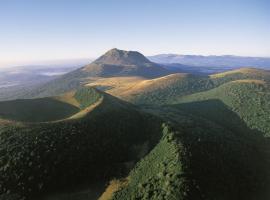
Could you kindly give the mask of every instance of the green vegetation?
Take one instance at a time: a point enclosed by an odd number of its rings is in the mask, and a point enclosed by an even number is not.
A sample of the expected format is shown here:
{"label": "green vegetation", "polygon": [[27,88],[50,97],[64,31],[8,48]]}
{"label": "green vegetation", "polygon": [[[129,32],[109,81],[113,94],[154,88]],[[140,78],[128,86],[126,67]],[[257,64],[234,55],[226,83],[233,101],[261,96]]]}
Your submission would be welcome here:
{"label": "green vegetation", "polygon": [[[250,81],[234,81],[222,85],[214,89],[204,92],[195,94],[181,98],[177,103],[184,102],[194,102],[212,99],[218,99],[225,103],[233,112],[237,113],[240,117],[251,129],[255,129],[259,131],[264,133],[265,136],[270,136],[270,90],[268,85]],[[206,106],[186,107],[187,110],[194,113],[204,115],[204,117],[210,117],[208,110],[215,106],[211,104],[206,107]],[[223,112],[211,112],[216,114],[210,119],[213,120],[221,119],[221,121],[231,120],[233,124],[233,119],[226,118]],[[200,110],[200,108],[203,109],[205,110]]]}
{"label": "green vegetation", "polygon": [[52,121],[61,119],[66,118],[74,114],[80,110],[76,107],[67,103],[59,101],[53,98],[42,98],[40,99],[30,99],[14,100],[10,101],[0,102],[0,118],[5,119],[17,121],[28,122],[41,122]]}
{"label": "green vegetation", "polygon": [[[240,69],[210,76],[211,77],[204,77],[191,75],[180,78],[174,81],[166,80],[170,84],[164,85],[162,81],[162,79],[155,81],[155,85],[150,88],[148,86],[146,91],[142,91],[137,94],[132,94],[130,101],[137,104],[144,105],[162,105],[179,104],[187,102],[192,102],[213,99],[218,99],[225,103],[230,109],[239,115],[242,120],[244,120],[251,129],[256,129],[266,135],[264,136],[269,136],[270,132],[269,120],[270,110],[270,74],[268,71],[253,69]],[[200,113],[207,115],[207,110],[205,109]],[[220,112],[220,119],[224,118]],[[163,85],[158,87],[157,86],[159,83]],[[194,111],[198,111],[197,107]],[[171,78],[175,78],[172,75]]]}
{"label": "green vegetation", "polygon": [[230,71],[218,74],[211,75],[210,77],[217,87],[218,86],[222,84],[227,83],[231,81],[240,80],[244,80],[248,79],[253,80],[257,80],[270,81],[270,72],[265,70],[250,68],[242,68],[242,69]]}
{"label": "green vegetation", "polygon": [[[158,88],[153,89],[149,89],[149,91],[143,91],[138,94],[134,95],[131,99],[132,102],[138,104],[155,104],[159,105],[161,104],[165,104],[172,101],[177,97],[178,97],[209,89],[214,87],[214,85],[211,80],[207,77],[198,76],[192,75],[187,75],[189,76],[182,77],[179,79],[166,86],[156,87]],[[158,82],[155,84],[159,84]]]}
{"label": "green vegetation", "polygon": [[[212,76],[208,78],[198,77],[194,84],[189,77],[180,80],[185,84],[174,83],[163,87],[158,87],[141,93],[133,98],[133,102],[143,105],[144,110],[161,117],[167,121],[171,121],[177,130],[171,133],[174,142],[169,142],[163,137],[158,145],[143,159],[137,164],[128,177],[129,184],[115,193],[112,199],[228,199],[259,199],[263,200],[269,198],[270,178],[269,168],[270,164],[270,154],[269,141],[265,136],[269,137],[269,104],[269,73],[256,70],[245,69],[235,72],[231,72]],[[174,171],[173,175],[180,173],[183,179],[172,179],[172,176],[161,176],[163,171]],[[167,162],[168,169],[161,164]],[[173,196],[165,196],[167,191]],[[176,162],[171,162],[173,157]],[[174,189],[175,184],[180,184]],[[209,81],[200,82],[204,79]],[[164,183],[169,181],[165,187]]]}
{"label": "green vegetation", "polygon": [[186,179],[182,170],[181,157],[182,144],[178,141],[176,139],[175,133],[169,132],[168,127],[164,127],[164,134],[161,140],[151,152],[144,158],[139,162],[131,172],[128,178],[129,181],[127,186],[121,190],[115,193],[112,199],[118,200],[119,199],[148,199],[165,200],[182,199],[186,194],[187,189],[185,186]]}
{"label": "green vegetation", "polygon": [[82,87],[74,92],[68,93],[60,96],[54,97],[49,97],[33,99],[25,99],[0,102],[0,116],[2,119],[14,121],[34,123],[39,122],[47,122],[66,119],[78,113],[99,100],[102,96],[96,89],[89,87]]}
{"label": "green vegetation", "polygon": [[208,121],[194,117],[185,117],[181,120],[179,115],[179,124],[175,124],[179,131],[170,131],[166,125],[163,131],[164,135],[156,147],[144,158],[138,163],[128,176],[129,184],[114,194],[112,199],[116,200],[121,199],[193,199],[230,199],[234,200],[243,199],[264,199],[268,197],[269,176],[268,165],[264,152],[260,150],[260,145],[261,140],[253,141],[251,136],[235,133],[221,127]]}
{"label": "green vegetation", "polygon": [[[81,87],[82,82],[94,67],[105,67],[107,72],[109,65],[96,63],[88,68],[80,69],[62,77],[63,83],[49,91],[47,85],[39,94],[49,94],[79,88],[75,91],[56,97],[28,100],[19,100],[0,103],[0,112],[3,122],[0,125],[0,198],[13,200],[23,198],[39,199],[45,194],[80,185],[112,181],[99,200],[145,199],[170,200],[212,199],[223,200],[262,200],[269,199],[270,177],[269,167],[270,163],[269,123],[270,109],[269,72],[247,69],[234,71],[210,76],[178,75],[143,81],[131,87],[136,93],[127,93],[133,102],[141,106],[138,107],[92,88]],[[3,119],[11,119],[15,122],[7,122]],[[100,59],[107,62],[108,57]],[[160,126],[164,122],[169,125]],[[73,80],[75,84],[69,85]]]}
{"label": "green vegetation", "polygon": [[[130,99],[131,102],[138,104],[147,104],[151,105],[154,104],[159,105],[170,104],[182,97],[192,94],[209,90],[219,86],[226,83],[237,80],[258,80],[263,81],[270,82],[270,74],[268,71],[252,69],[247,68],[214,75],[210,76],[189,75],[182,77],[167,76],[166,82],[170,82],[168,84],[164,83],[163,79],[161,78],[157,81],[150,87],[145,88],[147,91],[140,91],[137,93],[131,94],[133,95]],[[176,79],[173,81],[170,79]]]}
{"label": "green vegetation", "polygon": [[[112,176],[117,176],[123,173],[127,170],[125,163],[137,160],[141,154],[141,146],[143,146],[145,153],[150,149],[159,137],[159,122],[154,118],[147,114],[143,114],[130,104],[121,101],[113,97],[103,94],[104,101],[81,119],[67,120],[51,123],[42,123],[2,126],[0,133],[0,194],[12,194],[16,193],[27,197],[35,195],[58,188],[66,187],[84,182],[92,182],[103,179],[107,179]],[[94,91],[82,89],[77,95],[80,97],[93,94]],[[86,102],[82,101],[85,106]]]}
{"label": "green vegetation", "polygon": [[79,89],[78,89],[75,94],[74,96],[76,100],[80,103],[80,108],[83,109],[89,106],[97,101],[102,95],[93,88],[89,88],[83,87]]}

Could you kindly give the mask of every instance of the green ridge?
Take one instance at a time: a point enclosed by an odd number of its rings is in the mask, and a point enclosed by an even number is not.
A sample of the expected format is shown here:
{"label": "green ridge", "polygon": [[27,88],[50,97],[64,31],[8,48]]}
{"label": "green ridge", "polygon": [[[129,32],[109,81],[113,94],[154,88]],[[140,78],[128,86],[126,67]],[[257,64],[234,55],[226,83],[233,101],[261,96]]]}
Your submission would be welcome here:
{"label": "green ridge", "polygon": [[[2,126],[0,129],[0,194],[19,194],[26,197],[37,197],[44,192],[76,185],[86,182],[92,183],[99,180],[105,180],[112,176],[118,176],[128,170],[125,163],[137,161],[140,158],[139,155],[147,153],[159,137],[158,133],[160,128],[158,120],[147,114],[142,113],[136,109],[136,107],[108,95],[103,95],[104,101],[84,117],[79,119],[67,120],[51,123],[43,123]],[[97,95],[92,89],[88,90],[82,89],[77,93],[78,99],[82,98],[81,103],[85,106],[93,102],[84,101],[82,97],[87,97],[86,99],[93,94],[95,100]],[[143,147],[145,153],[142,154],[141,147]]]}
{"label": "green ridge", "polygon": [[115,193],[112,199],[114,200],[127,199],[149,199],[164,200],[183,199],[187,188],[185,188],[185,178],[183,174],[181,160],[181,155],[182,146],[180,142],[176,138],[175,133],[169,131],[168,127],[164,125],[163,135],[162,139],[150,153],[138,163],[135,167],[131,172],[128,178],[129,182],[127,187]]}
{"label": "green ridge", "polygon": [[[246,123],[251,129],[256,129],[264,133],[268,138],[270,135],[270,93],[269,86],[253,83],[230,82],[214,89],[184,97],[175,102],[181,103],[188,102],[195,102],[207,100],[212,99],[218,99],[225,103],[229,108],[240,116]],[[196,112],[196,114],[199,114],[199,111],[197,107],[189,107],[190,112]],[[224,116],[221,115],[224,113],[220,113],[219,119],[229,120]],[[204,111],[200,113],[207,116],[207,109],[204,109]],[[208,107],[210,110],[213,105],[209,105]],[[211,118],[214,120],[214,117]]]}

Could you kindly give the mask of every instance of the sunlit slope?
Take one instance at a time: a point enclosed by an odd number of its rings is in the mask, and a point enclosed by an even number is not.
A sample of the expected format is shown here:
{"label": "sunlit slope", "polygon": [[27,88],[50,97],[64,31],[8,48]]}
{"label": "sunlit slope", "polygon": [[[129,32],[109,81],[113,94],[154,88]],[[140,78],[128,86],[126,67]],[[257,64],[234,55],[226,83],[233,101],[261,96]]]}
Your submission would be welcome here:
{"label": "sunlit slope", "polygon": [[172,100],[177,96],[182,96],[207,89],[212,86],[212,84],[207,77],[203,77],[189,74],[174,74],[170,75],[156,79],[144,81],[132,88],[130,92],[127,92],[127,98],[132,102],[140,104],[163,104]]}
{"label": "sunlit slope", "polygon": [[270,78],[270,72],[267,70],[258,69],[252,68],[241,68],[241,69],[229,71],[212,75],[210,76],[212,80],[216,82],[216,84],[219,84],[235,80],[249,79],[268,80],[269,82]]}
{"label": "sunlit slope", "polygon": [[86,85],[88,86],[92,86],[98,89],[117,97],[124,98],[128,96],[127,93],[132,92],[132,89],[145,80],[147,80],[146,78],[134,76],[135,77],[117,77],[105,78],[91,79],[90,82],[92,82]]}
{"label": "sunlit slope", "polygon": [[112,176],[116,176],[130,169],[126,163],[133,163],[150,150],[154,143],[159,138],[160,130],[159,121],[155,118],[148,114],[143,113],[133,106],[116,98],[98,91],[92,88],[83,88],[75,92],[73,96],[80,107],[80,111],[68,118],[51,122],[43,123],[31,123],[13,124],[2,126],[0,130],[0,194],[17,194],[28,197],[48,191],[81,184],[87,182],[93,182],[101,180],[106,180]]}
{"label": "sunlit slope", "polygon": [[102,89],[109,93],[126,100],[130,101],[134,103],[143,104],[159,104],[167,102],[176,97],[207,89],[208,87],[212,87],[210,82],[207,77],[196,76],[194,75],[177,73],[162,77],[153,79],[145,79],[133,77],[131,78],[127,77],[121,78],[120,77],[100,79],[89,84],[90,86],[94,86]]}
{"label": "sunlit slope", "polygon": [[[174,74],[155,79],[145,80],[140,82],[136,82],[134,85],[124,92],[120,92],[120,97],[130,101],[137,104],[166,104],[171,103],[177,99],[182,97],[188,95],[195,93],[209,90],[219,86],[225,83],[238,80],[257,80],[263,82],[270,82],[270,75],[269,71],[253,69],[244,68],[243,69],[226,72],[209,76],[202,76],[187,74]],[[116,88],[113,90],[117,90]]]}

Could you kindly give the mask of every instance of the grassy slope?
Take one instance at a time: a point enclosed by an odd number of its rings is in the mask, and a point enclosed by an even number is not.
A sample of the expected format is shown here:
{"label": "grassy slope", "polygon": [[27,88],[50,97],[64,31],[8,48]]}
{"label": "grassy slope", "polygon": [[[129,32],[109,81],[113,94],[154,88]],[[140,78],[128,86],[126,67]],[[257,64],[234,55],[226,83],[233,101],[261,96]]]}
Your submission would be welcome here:
{"label": "grassy slope", "polygon": [[143,81],[139,82],[125,93],[124,93],[119,96],[137,104],[158,104],[156,105],[172,103],[175,100],[184,96],[195,93],[209,90],[231,81],[238,80],[252,79],[266,81],[266,82],[270,81],[270,74],[268,71],[252,69],[244,68],[243,69],[231,71],[229,72],[213,75],[209,77],[205,76],[199,76],[184,74],[176,74],[170,75],[160,78]]}
{"label": "grassy slope", "polygon": [[220,85],[227,82],[237,80],[249,79],[264,80],[270,80],[270,72],[266,70],[250,68],[241,68],[243,69],[234,70],[222,73],[211,75],[210,78],[218,85]]}
{"label": "grassy slope", "polygon": [[125,94],[128,96],[127,99],[134,103],[139,104],[163,104],[167,102],[172,100],[175,96],[181,96],[193,93],[194,92],[202,91],[207,89],[213,87],[211,81],[206,77],[197,76],[193,75],[181,74],[175,74],[156,79],[145,81],[140,83],[134,87],[128,92]]}
{"label": "grassy slope", "polygon": [[101,90],[106,91],[106,93],[108,93],[114,96],[121,97],[125,97],[127,92],[129,91],[135,86],[142,81],[146,80],[145,78],[141,77],[113,77],[111,78],[100,78],[96,80],[92,79],[91,78],[91,83],[87,84],[90,86],[93,86]]}
{"label": "grassy slope", "polygon": [[187,74],[181,74],[179,73],[166,76],[159,78],[152,79],[148,79],[137,77],[125,77],[105,78],[97,80],[89,84],[91,86],[95,86],[102,89],[111,94],[129,101],[136,103],[148,103],[152,104],[154,103],[159,104],[163,103],[167,101],[171,98],[179,94],[183,95],[192,93],[194,91],[200,91],[212,86],[207,77],[196,76]]}
{"label": "grassy slope", "polygon": [[[64,187],[74,186],[84,181],[89,182],[105,179],[112,176],[116,176],[126,171],[126,162],[132,162],[138,159],[141,154],[141,146],[147,152],[157,138],[160,128],[157,121],[148,114],[144,114],[137,110],[136,107],[105,94],[97,92],[103,99],[101,103],[81,118],[69,119],[52,123],[37,123],[29,125],[25,124],[18,126],[14,124],[9,126],[2,126],[0,133],[0,193],[18,193],[27,196],[29,196],[49,190]],[[83,101],[91,96],[95,99],[98,99],[93,95],[93,91],[86,90],[81,90],[76,96],[81,105],[88,106],[89,102]],[[86,94],[86,98],[82,97]]]}

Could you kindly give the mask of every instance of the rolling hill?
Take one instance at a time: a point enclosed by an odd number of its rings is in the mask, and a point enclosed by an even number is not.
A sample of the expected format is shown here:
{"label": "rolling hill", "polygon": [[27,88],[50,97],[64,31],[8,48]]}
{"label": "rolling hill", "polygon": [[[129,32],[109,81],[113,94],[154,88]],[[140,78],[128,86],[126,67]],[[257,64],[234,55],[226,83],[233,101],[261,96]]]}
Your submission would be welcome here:
{"label": "rolling hill", "polygon": [[127,87],[125,91],[122,87],[118,93],[118,85],[114,85],[107,81],[103,79],[102,83],[98,82],[96,83],[94,82],[89,85],[93,86],[102,86],[110,93],[111,91],[117,96],[137,104],[155,104],[159,105],[172,103],[178,99],[184,96],[195,93],[209,90],[217,87],[225,83],[238,80],[254,80],[265,81],[267,84],[270,80],[270,72],[265,70],[261,70],[248,68],[240,69],[212,75],[208,76],[189,74],[177,73],[154,79],[130,81],[132,85],[131,87]]}
{"label": "rolling hill", "polygon": [[[135,78],[131,79],[127,78],[123,80],[118,78],[110,79],[104,79],[91,83],[90,85],[102,88],[107,92],[133,103],[141,105],[163,105],[178,104],[187,102],[209,100],[214,99],[218,99],[222,101],[242,118],[251,128],[256,129],[262,132],[268,137],[270,132],[269,125],[269,117],[270,113],[269,100],[270,88],[269,90],[270,76],[270,71],[248,68],[240,69],[212,75],[208,76],[201,76],[189,74],[180,74],[180,73],[169,75],[162,77],[148,80]],[[118,80],[116,85],[116,79]]]}
{"label": "rolling hill", "polygon": [[[120,95],[132,97],[131,101],[141,105],[144,110],[173,123],[177,131],[170,132],[165,126],[165,133],[159,144],[144,158],[134,168],[127,177],[111,182],[104,194],[101,196],[101,200],[112,199],[116,200],[121,199],[253,199],[265,199],[269,198],[270,176],[268,168],[270,164],[269,133],[269,101],[269,83],[270,77],[269,71],[247,68],[236,70],[204,77],[196,76],[195,82],[189,82],[194,76],[183,74],[176,74],[150,80],[137,80],[134,85]],[[204,84],[194,87],[204,79],[208,80],[208,84]],[[141,101],[136,101],[138,97],[134,95],[139,95]],[[117,88],[113,88],[115,93],[117,95]],[[186,90],[184,86],[190,86]]]}
{"label": "rolling hill", "polygon": [[[248,79],[244,80],[231,81],[211,90],[193,94],[191,95],[180,98],[177,104],[181,103],[194,102],[198,102],[207,100],[211,100],[219,99],[240,116],[246,123],[250,128],[259,130],[265,134],[265,136],[270,136],[270,123],[269,119],[270,111],[270,91],[269,86],[266,82],[259,80],[251,80]],[[194,108],[194,112],[196,110],[200,113],[199,109]],[[189,110],[192,112],[193,108]],[[208,113],[206,112],[200,112],[202,113]]]}
{"label": "rolling hill", "polygon": [[[125,178],[113,180],[100,198],[100,200],[141,199],[250,199],[265,199],[269,198],[270,176],[268,169],[270,165],[269,132],[269,71],[260,70],[247,68],[209,76],[197,76],[185,74],[175,74],[151,80],[135,80],[126,87],[122,86],[117,94],[118,84],[111,84],[105,80],[99,82],[108,92],[112,92],[119,96],[130,100],[141,105],[144,111],[149,112],[160,117],[165,121],[170,121],[174,127],[174,132],[165,126],[163,131],[164,135],[154,149],[139,162]],[[137,101],[135,95],[139,95],[141,101]]]}
{"label": "rolling hill", "polygon": [[[32,91],[23,97],[40,97],[33,99],[22,99],[0,102],[0,199],[25,199],[64,200],[69,198],[84,200],[91,197],[98,200],[147,199],[179,199],[183,200],[196,199],[231,199],[264,200],[269,197],[270,177],[269,169],[270,163],[269,135],[270,131],[269,121],[270,111],[270,71],[246,68],[210,75],[183,73],[172,73],[161,66],[151,62],[138,52],[112,49],[90,64],[62,76]],[[109,183],[105,190],[105,183]]]}
{"label": "rolling hill", "polygon": [[[46,107],[39,113],[45,116],[41,120],[37,120],[38,113],[33,112],[31,116],[27,116],[27,121],[20,112],[14,113],[14,110],[9,113],[6,111],[5,119],[12,119],[13,122],[0,124],[0,193],[4,199],[5,195],[16,194],[23,197],[30,197],[39,198],[44,193],[74,186],[108,179],[113,176],[118,176],[129,170],[133,163],[139,159],[149,151],[159,138],[160,132],[160,122],[154,117],[140,111],[134,106],[109,95],[92,88],[81,88],[76,91],[58,97],[30,100],[3,102],[10,105],[15,104],[17,108],[30,111],[37,108],[30,108],[38,106],[41,107],[48,103],[47,107],[50,112],[49,117],[44,114]],[[63,105],[72,107],[71,112],[67,114],[68,109],[61,109]],[[60,102],[65,102],[62,106]],[[75,106],[76,110],[72,110]]]}
{"label": "rolling hill", "polygon": [[[264,142],[263,138],[253,136],[251,129],[243,128],[248,132],[242,133],[232,129],[228,129],[210,121],[192,116],[185,113],[177,113],[177,117],[171,118],[165,118],[175,121],[176,130],[172,130],[164,125],[163,136],[160,141],[150,153],[139,162],[137,164],[126,178],[111,182],[104,194],[101,196],[101,200],[117,199],[158,199],[162,200],[179,199],[255,199],[266,199],[269,195],[269,174],[268,169],[269,163],[264,151],[261,147]],[[118,185],[116,190],[108,194],[110,188],[116,184]],[[245,126],[243,122],[240,126]],[[241,122],[236,116],[234,117]],[[166,109],[167,113],[170,110]],[[175,111],[170,111],[171,114]]]}
{"label": "rolling hill", "polygon": [[201,91],[212,87],[211,82],[206,76],[200,76],[191,74],[181,73],[177,73],[153,79],[144,79],[135,77],[129,78],[124,78],[118,77],[107,79],[108,78],[98,80],[88,84],[90,86],[94,86],[103,90],[109,93],[125,100],[130,101],[137,104],[161,104],[166,102],[177,96],[181,95],[181,96],[185,95],[190,94],[197,91]]}

